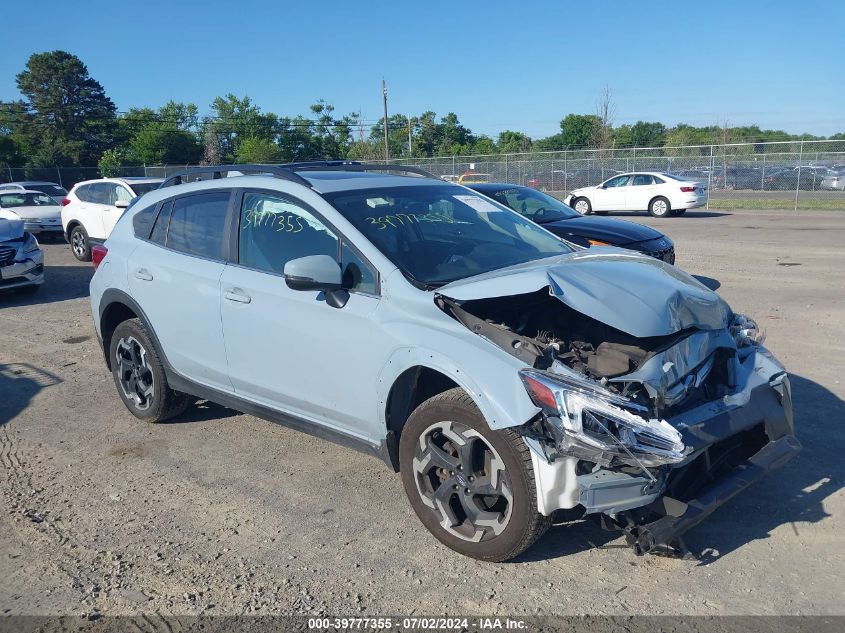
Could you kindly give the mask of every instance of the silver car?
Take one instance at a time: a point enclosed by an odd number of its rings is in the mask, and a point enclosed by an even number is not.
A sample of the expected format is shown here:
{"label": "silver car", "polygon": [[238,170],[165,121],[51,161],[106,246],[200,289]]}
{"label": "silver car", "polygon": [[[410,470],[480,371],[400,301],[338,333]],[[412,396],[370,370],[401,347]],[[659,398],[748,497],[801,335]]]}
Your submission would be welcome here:
{"label": "silver car", "polygon": [[841,170],[837,171],[831,170],[823,179],[819,185],[819,189],[845,191],[845,170]]}
{"label": "silver car", "polygon": [[[135,417],[154,423],[180,414],[195,398],[203,398],[376,455],[401,474],[405,492],[419,519],[440,542],[463,554],[492,562],[512,559],[544,534],[559,509],[577,509],[609,529],[624,530],[638,554],[676,540],[726,501],[796,454],[789,379],[783,367],[761,343],[757,325],[687,274],[655,258],[613,247],[578,248],[487,197],[414,168],[327,162],[284,166],[211,166],[173,176],[127,209],[104,244],[91,249],[96,270],[91,283],[93,322],[120,399]],[[361,480],[360,494],[367,494],[366,473],[348,472]]]}
{"label": "silver car", "polygon": [[24,229],[24,220],[12,211],[0,208],[0,291],[12,289],[28,293],[37,291],[44,281],[43,254],[35,237]]}

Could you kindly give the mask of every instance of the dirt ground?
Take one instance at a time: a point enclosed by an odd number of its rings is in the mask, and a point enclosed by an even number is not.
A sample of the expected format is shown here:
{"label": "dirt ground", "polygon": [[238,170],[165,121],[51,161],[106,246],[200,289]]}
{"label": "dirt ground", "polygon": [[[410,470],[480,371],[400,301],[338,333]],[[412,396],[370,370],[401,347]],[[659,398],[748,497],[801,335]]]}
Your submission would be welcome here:
{"label": "dirt ground", "polygon": [[472,614],[844,614],[845,610],[845,532],[837,521],[845,518],[845,403],[845,214],[828,212],[706,212],[660,220],[644,216],[621,216],[662,229],[676,241],[679,267],[710,279],[736,310],[756,317],[768,333],[767,344],[793,374],[797,433],[805,448],[799,457],[725,506],[686,536],[699,561],[634,555],[621,538],[580,520],[558,525],[516,562],[492,565],[464,558],[443,547],[421,527],[404,496],[400,480],[378,460],[215,405],[197,407],[172,423],[148,426],[133,419],[118,399],[94,337],[87,292],[92,266],[75,262],[65,244],[46,244],[47,283],[36,296],[0,295],[0,614],[211,614],[274,613],[355,615]]}

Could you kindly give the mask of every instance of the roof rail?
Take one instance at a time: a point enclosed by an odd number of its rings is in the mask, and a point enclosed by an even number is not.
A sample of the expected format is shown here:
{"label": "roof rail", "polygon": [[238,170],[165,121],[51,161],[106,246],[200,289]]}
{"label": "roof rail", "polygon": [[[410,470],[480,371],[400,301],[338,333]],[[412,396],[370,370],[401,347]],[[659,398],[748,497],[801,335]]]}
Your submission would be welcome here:
{"label": "roof rail", "polygon": [[166,178],[159,188],[182,184],[186,182],[191,182],[200,178],[190,179],[191,176],[199,176],[205,174],[211,174],[211,179],[219,179],[229,172],[235,172],[259,174],[266,174],[300,184],[310,188],[312,184],[295,173],[288,165],[254,164],[233,164],[229,165],[215,165],[188,167]]}
{"label": "roof rail", "polygon": [[313,161],[282,164],[241,164],[200,166],[188,167],[166,178],[158,188],[162,188],[194,181],[199,179],[190,177],[210,174],[212,179],[219,179],[229,172],[235,172],[259,174],[266,174],[300,184],[310,188],[313,184],[295,172],[320,170],[325,171],[353,171],[357,172],[372,171],[384,171],[411,174],[439,180],[437,176],[427,171],[414,166],[373,164],[354,161],[335,160]]}
{"label": "roof rail", "polygon": [[327,161],[324,163],[303,163],[293,164],[295,171],[320,170],[333,171],[331,170],[346,171],[383,171],[413,174],[434,179],[441,180],[439,177],[421,168],[414,166],[365,163],[354,161]]}

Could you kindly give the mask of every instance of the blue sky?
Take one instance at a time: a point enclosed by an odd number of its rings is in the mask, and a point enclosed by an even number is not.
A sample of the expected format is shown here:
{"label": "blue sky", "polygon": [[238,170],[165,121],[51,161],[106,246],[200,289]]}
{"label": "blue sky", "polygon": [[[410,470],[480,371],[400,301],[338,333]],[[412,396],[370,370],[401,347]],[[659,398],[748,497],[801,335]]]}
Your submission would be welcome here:
{"label": "blue sky", "polygon": [[0,100],[19,97],[14,79],[31,53],[62,48],[79,56],[122,111],[132,106],[159,106],[169,99],[196,103],[204,114],[214,96],[230,92],[251,97],[264,109],[283,115],[305,114],[309,104],[321,97],[334,104],[339,114],[360,110],[368,121],[381,117],[380,80],[387,79],[390,111],[415,114],[431,109],[441,116],[452,110],[475,132],[494,136],[504,129],[517,129],[536,137],[557,133],[559,120],[568,112],[591,113],[605,85],[612,91],[616,125],[643,120],[703,125],[726,121],[733,125],[756,123],[762,127],[826,135],[845,130],[845,36],[842,29],[845,6],[839,1],[637,2],[439,2],[235,2],[229,1],[61,2],[42,0],[34,4],[8,2],[2,19],[7,26],[0,41]]}

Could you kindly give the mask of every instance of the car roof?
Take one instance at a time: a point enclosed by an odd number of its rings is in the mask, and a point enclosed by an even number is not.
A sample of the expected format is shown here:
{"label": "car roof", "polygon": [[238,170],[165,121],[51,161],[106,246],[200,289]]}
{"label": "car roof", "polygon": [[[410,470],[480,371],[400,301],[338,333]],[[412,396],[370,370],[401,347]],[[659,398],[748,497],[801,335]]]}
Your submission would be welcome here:
{"label": "car roof", "polygon": [[307,180],[318,193],[327,193],[375,188],[407,186],[443,185],[448,186],[453,184],[438,178],[428,178],[416,176],[403,176],[376,172],[329,170],[323,171],[309,170],[296,172],[302,177]]}
{"label": "car roof", "polygon": [[49,197],[49,195],[43,192],[35,190],[24,189],[22,190],[4,191],[0,191],[0,195],[11,195],[30,194],[34,194],[43,195]]}
{"label": "car roof", "polygon": [[523,189],[533,189],[529,187],[512,183],[502,183],[497,182],[493,183],[467,183],[467,186],[472,189],[479,191],[496,191],[504,189],[512,189],[516,188]]}
{"label": "car roof", "polygon": [[107,178],[101,178],[82,181],[75,184],[74,188],[81,186],[95,183],[108,182],[122,183],[127,185],[136,184],[157,183],[161,183],[165,180],[162,178],[130,177],[111,177]]}
{"label": "car roof", "polygon": [[53,185],[61,187],[60,183],[56,183],[51,181],[13,181],[15,182],[3,183],[1,184],[6,185]]}

